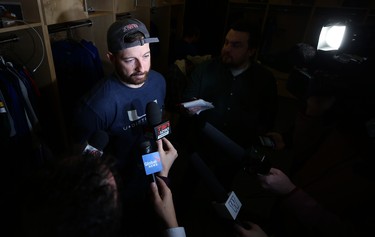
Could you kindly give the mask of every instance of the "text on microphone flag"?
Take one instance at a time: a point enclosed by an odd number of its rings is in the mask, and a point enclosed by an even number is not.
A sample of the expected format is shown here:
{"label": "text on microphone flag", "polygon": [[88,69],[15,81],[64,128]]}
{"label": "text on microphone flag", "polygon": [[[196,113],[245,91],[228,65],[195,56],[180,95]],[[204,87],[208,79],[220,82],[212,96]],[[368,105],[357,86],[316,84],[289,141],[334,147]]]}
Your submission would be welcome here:
{"label": "text on microphone flag", "polygon": [[159,152],[154,152],[150,153],[142,155],[143,162],[146,175],[152,174],[158,172],[162,170],[162,165]]}

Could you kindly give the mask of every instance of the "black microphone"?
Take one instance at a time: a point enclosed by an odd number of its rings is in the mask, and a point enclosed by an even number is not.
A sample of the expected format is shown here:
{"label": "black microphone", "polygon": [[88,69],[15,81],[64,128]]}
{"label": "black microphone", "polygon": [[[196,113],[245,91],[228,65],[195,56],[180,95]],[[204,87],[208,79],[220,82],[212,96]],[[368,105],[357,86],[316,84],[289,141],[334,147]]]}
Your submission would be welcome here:
{"label": "black microphone", "polygon": [[219,216],[226,219],[232,220],[236,220],[238,214],[241,208],[242,204],[234,192],[227,193],[224,187],[220,183],[209,167],[205,163],[200,157],[197,153],[192,153],[190,157],[191,163],[206,185],[214,200],[213,206]]}
{"label": "black microphone", "polygon": [[246,150],[236,143],[222,132],[216,128],[208,122],[205,122],[203,127],[202,130],[203,134],[208,137],[212,141],[219,147],[233,159],[237,162],[242,162],[243,159],[246,154]]}
{"label": "black microphone", "polygon": [[146,106],[146,116],[148,123],[148,124],[151,128],[151,135],[147,133],[146,132],[146,136],[148,136],[155,140],[158,140],[170,134],[171,133],[171,129],[170,122],[168,121],[162,122],[162,115],[161,110],[156,102],[152,101],[153,102],[149,102]]}
{"label": "black microphone", "polygon": [[88,142],[82,153],[82,155],[89,156],[87,157],[99,158],[103,155],[103,151],[109,141],[109,137],[107,133],[105,131],[101,130],[97,130],[97,131],[93,133],[93,134],[88,141]]}
{"label": "black microphone", "polygon": [[230,157],[234,162],[241,163],[244,167],[244,171],[247,171],[249,173],[264,174],[268,174],[271,167],[271,163],[269,158],[262,151],[253,144],[250,149],[245,149],[232,140],[219,130],[209,123],[205,122],[201,130],[202,130],[203,134],[207,137],[212,141]]}
{"label": "black microphone", "polygon": [[162,170],[162,165],[160,155],[158,151],[153,152],[153,148],[152,145],[150,141],[146,140],[140,144],[140,148],[142,153],[142,158],[145,172],[150,182],[156,182],[154,174]]}
{"label": "black microphone", "polygon": [[155,182],[155,173],[162,170],[162,165],[159,152],[154,150],[156,150],[155,141],[169,134],[170,130],[169,121],[162,124],[162,114],[158,104],[154,102],[149,102],[146,106],[146,112],[147,126],[145,130],[145,138],[150,140],[144,140],[140,145],[145,173],[146,173],[150,182]]}

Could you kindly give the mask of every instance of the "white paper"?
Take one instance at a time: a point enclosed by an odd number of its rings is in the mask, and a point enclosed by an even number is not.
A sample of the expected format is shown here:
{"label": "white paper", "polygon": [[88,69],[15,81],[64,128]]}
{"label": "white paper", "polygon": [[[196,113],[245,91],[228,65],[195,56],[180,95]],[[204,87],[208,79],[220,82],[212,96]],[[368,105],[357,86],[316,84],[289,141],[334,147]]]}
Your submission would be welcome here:
{"label": "white paper", "polygon": [[195,111],[196,114],[198,114],[203,111],[209,109],[214,108],[213,104],[202,99],[198,99],[196,100],[195,100],[183,103],[181,104],[186,108],[190,110],[188,111]]}

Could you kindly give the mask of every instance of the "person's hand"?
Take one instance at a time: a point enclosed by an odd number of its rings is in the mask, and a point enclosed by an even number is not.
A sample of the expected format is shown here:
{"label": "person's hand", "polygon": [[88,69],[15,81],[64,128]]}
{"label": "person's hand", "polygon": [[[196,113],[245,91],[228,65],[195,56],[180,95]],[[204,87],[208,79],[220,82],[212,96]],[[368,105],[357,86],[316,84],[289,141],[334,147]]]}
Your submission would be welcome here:
{"label": "person's hand", "polygon": [[283,138],[281,134],[276,132],[268,132],[270,133],[266,133],[265,135],[271,138],[275,144],[275,145],[274,149],[277,150],[281,150],[285,148],[285,144]]}
{"label": "person's hand", "polygon": [[268,235],[262,230],[260,226],[254,223],[247,221],[246,222],[249,226],[250,224],[250,229],[246,229],[240,225],[239,224],[235,224],[234,226],[235,234],[236,237],[268,237]]}
{"label": "person's hand", "polygon": [[187,116],[191,116],[191,115],[188,108],[186,108],[183,104],[179,104],[178,106],[178,110],[181,115]]}
{"label": "person's hand", "polygon": [[261,186],[265,189],[273,192],[279,194],[286,194],[290,192],[297,187],[292,183],[287,175],[280,170],[275,168],[271,168],[269,173],[266,175],[258,175],[258,179],[260,180],[261,184]]}
{"label": "person's hand", "polygon": [[167,228],[171,228],[178,227],[178,224],[174,207],[174,205],[171,191],[165,182],[159,177],[155,176],[156,178],[156,182],[152,182],[150,185],[152,193],[151,196],[151,200],[154,206],[154,209],[157,214],[165,224]]}
{"label": "person's hand", "polygon": [[[178,152],[177,151],[172,144],[167,138],[163,137],[163,138],[156,141],[162,164],[162,169],[158,174],[158,175],[166,177],[168,177],[169,171],[174,162],[178,156]],[[164,149],[165,146],[165,151]]]}

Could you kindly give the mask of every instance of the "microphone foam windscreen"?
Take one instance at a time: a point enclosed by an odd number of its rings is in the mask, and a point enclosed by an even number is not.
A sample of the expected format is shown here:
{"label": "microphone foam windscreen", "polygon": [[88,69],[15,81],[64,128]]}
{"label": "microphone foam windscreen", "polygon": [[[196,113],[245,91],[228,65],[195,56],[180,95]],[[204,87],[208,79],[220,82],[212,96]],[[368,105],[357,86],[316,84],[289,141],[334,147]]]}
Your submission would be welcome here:
{"label": "microphone foam windscreen", "polygon": [[160,124],[162,121],[162,116],[161,111],[157,103],[153,101],[154,102],[149,102],[146,106],[146,116],[148,123],[150,126],[154,126]]}
{"label": "microphone foam windscreen", "polygon": [[99,130],[95,132],[94,133],[90,138],[88,142],[88,144],[89,144],[99,150],[103,150],[105,148],[109,141],[109,137],[107,133],[106,132],[102,130]]}

